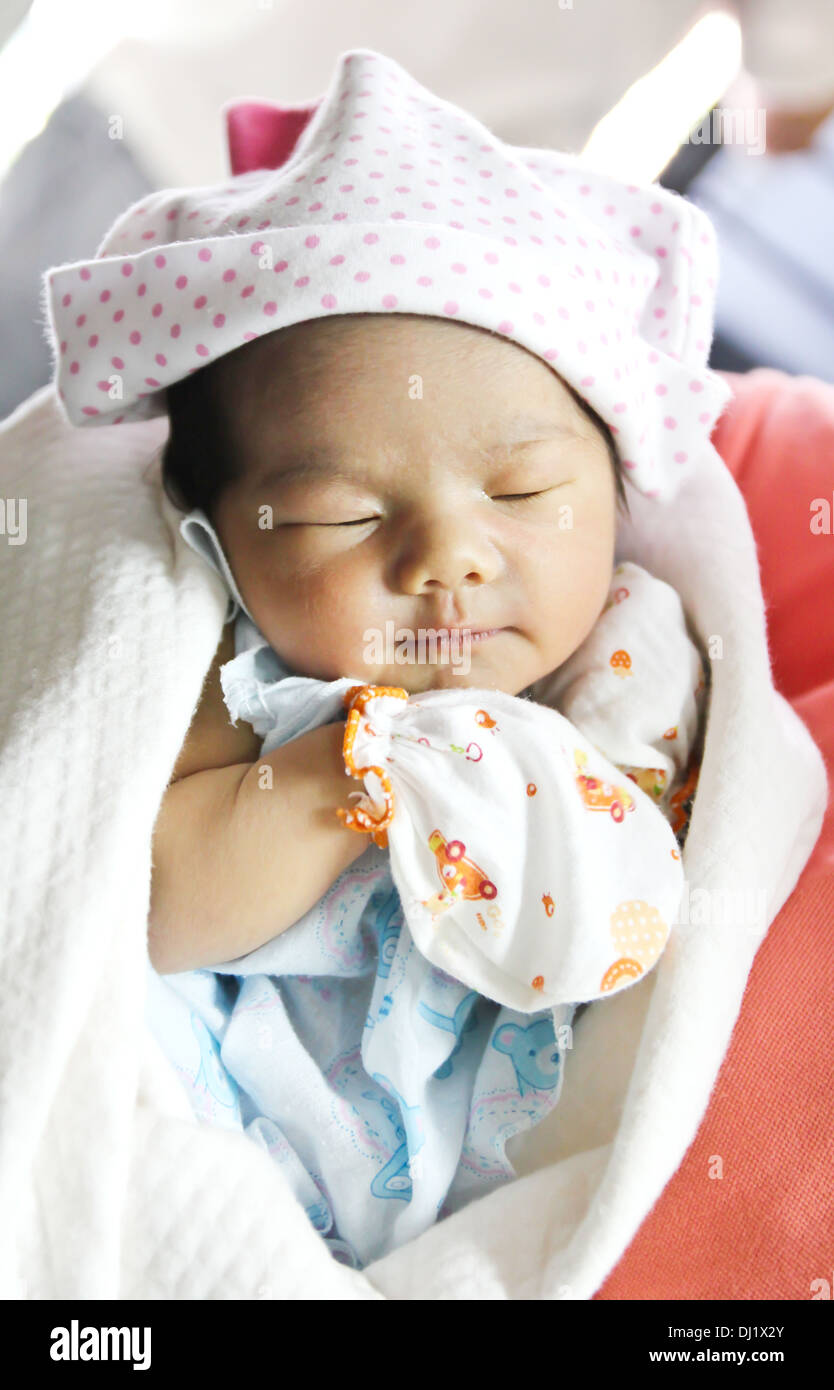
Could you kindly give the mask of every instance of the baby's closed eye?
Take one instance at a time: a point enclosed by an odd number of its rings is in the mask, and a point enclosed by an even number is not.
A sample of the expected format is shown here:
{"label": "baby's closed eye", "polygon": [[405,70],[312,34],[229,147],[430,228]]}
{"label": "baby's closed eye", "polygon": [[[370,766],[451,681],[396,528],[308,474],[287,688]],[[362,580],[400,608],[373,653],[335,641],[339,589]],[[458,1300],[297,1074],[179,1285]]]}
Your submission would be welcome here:
{"label": "baby's closed eye", "polygon": [[[527,502],[544,497],[560,488],[567,486],[571,479],[534,491],[516,493],[498,494],[491,499],[497,502]],[[361,517],[337,521],[313,521],[286,523],[301,526],[355,526],[369,523],[382,519],[377,515],[366,515]]]}

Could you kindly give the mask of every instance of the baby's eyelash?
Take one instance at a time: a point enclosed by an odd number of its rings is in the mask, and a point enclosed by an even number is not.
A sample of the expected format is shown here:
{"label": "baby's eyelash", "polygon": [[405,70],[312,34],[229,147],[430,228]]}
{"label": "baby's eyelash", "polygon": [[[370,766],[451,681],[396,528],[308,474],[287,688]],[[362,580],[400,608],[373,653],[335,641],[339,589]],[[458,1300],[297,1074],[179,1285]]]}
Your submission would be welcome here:
{"label": "baby's eyelash", "polygon": [[544,494],[544,493],[550,489],[546,489],[536,492],[532,492],[523,494],[509,495],[502,495],[494,500],[527,500]]}
{"label": "baby's eyelash", "polygon": [[[528,500],[543,495],[552,489],[545,489],[534,492],[519,494],[500,495],[493,500]],[[377,519],[376,517],[366,517],[345,522],[337,523],[311,523],[322,526],[339,526],[344,527],[364,524]]]}

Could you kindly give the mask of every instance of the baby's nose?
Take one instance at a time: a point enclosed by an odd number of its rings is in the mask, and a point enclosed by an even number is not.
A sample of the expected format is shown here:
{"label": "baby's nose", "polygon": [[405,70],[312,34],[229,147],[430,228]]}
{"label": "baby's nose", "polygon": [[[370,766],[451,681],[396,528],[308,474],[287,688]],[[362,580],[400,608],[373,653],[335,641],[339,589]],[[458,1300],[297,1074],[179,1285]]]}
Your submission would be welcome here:
{"label": "baby's nose", "polygon": [[501,570],[501,558],[495,546],[475,519],[434,512],[413,521],[398,533],[396,563],[398,583],[402,591],[417,594],[429,589],[454,590],[462,586],[494,582]]}

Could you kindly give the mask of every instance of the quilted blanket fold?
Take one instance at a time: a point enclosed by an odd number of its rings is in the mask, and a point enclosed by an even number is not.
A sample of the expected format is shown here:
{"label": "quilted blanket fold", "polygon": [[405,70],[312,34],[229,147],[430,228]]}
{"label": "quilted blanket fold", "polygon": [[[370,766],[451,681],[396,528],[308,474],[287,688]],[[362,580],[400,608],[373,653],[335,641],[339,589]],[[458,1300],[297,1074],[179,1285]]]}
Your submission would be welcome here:
{"label": "quilted blanket fold", "polygon": [[0,537],[0,583],[5,619],[0,631],[0,768],[3,991],[0,1000],[0,1295],[35,1298],[585,1299],[600,1288],[695,1137],[730,1037],[755,951],[798,878],[818,837],[826,803],[825,765],[809,733],[772,683],[755,546],[741,494],[713,448],[702,457],[697,483],[663,506],[632,494],[618,552],[675,586],[711,661],[712,691],[699,788],[684,853],[690,919],[677,927],[656,969],[622,995],[590,1006],[579,1021],[559,1107],[512,1155],[520,1177],[359,1273],[333,1261],[270,1158],[244,1137],[198,1124],[175,1074],[145,1025],[146,929],[155,817],[221,633],[227,598],[221,583],[183,542],[159,480],[157,454],[168,428],[164,419],[84,433],[65,424],[50,386],[36,393],[0,427],[0,491],[5,499],[26,499],[28,535],[21,545]]}

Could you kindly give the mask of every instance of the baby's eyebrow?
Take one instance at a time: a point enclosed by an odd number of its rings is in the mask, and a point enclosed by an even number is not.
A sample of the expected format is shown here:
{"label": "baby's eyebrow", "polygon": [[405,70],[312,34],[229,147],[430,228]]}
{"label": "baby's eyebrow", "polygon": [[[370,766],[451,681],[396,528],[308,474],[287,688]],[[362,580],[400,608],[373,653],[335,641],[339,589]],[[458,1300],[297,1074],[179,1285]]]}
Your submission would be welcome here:
{"label": "baby's eyebrow", "polygon": [[496,452],[501,448],[523,447],[529,443],[536,443],[553,437],[574,438],[581,437],[578,430],[567,422],[544,418],[528,414],[523,414],[515,417],[505,425],[494,429],[497,442],[486,452]]}
{"label": "baby's eyebrow", "polygon": [[[281,484],[324,477],[329,481],[358,482],[357,474],[344,466],[347,449],[323,445],[306,448],[294,455],[294,461],[288,466],[275,465],[259,477],[257,486]],[[503,451],[520,449],[555,438],[582,438],[576,429],[563,421],[548,420],[528,415],[520,415],[505,425],[483,432],[483,437],[491,436],[496,441],[488,446],[476,441],[475,446],[482,457],[491,459]]]}
{"label": "baby's eyebrow", "polygon": [[259,486],[292,482],[302,479],[310,479],[324,477],[329,481],[333,480],[355,482],[357,476],[344,467],[345,450],[338,451],[328,448],[320,447],[304,450],[299,454],[295,454],[295,461],[286,468],[278,465],[264,472],[258,479]]}

